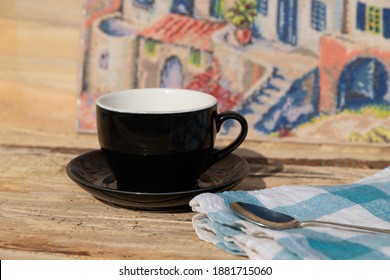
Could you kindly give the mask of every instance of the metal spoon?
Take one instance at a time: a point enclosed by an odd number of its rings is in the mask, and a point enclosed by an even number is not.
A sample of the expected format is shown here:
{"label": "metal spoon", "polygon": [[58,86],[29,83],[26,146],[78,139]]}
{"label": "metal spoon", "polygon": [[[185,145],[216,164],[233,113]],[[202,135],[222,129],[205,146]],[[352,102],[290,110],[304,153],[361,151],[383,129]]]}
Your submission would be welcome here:
{"label": "metal spoon", "polygon": [[301,222],[290,216],[273,210],[256,205],[242,202],[232,202],[230,205],[231,209],[239,216],[244,219],[256,224],[260,226],[279,230],[310,226],[322,226],[345,227],[355,229],[368,231],[380,233],[385,233],[390,234],[390,229],[384,229],[362,226],[338,223],[333,222],[317,221],[309,221]]}

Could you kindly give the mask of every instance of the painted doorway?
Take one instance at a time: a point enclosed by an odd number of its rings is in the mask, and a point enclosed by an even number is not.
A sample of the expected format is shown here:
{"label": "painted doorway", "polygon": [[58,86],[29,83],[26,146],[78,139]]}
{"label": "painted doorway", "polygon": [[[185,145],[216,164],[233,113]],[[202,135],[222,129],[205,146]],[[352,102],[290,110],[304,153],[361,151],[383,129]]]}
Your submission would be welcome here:
{"label": "painted doorway", "polygon": [[365,57],[359,57],[348,64],[341,73],[338,86],[337,97],[337,111],[341,111],[347,108],[352,109],[359,109],[370,104],[382,104],[386,101],[384,98],[388,91],[389,83],[389,76],[385,66],[382,62],[375,58]]}
{"label": "painted doorway", "polygon": [[160,87],[165,88],[182,88],[183,84],[183,78],[182,65],[179,59],[175,56],[168,58],[165,63],[161,73],[161,78]]}
{"label": "painted doorway", "polygon": [[298,0],[278,0],[278,11],[277,26],[278,36],[279,40],[285,43],[293,45],[297,45],[297,10]]}

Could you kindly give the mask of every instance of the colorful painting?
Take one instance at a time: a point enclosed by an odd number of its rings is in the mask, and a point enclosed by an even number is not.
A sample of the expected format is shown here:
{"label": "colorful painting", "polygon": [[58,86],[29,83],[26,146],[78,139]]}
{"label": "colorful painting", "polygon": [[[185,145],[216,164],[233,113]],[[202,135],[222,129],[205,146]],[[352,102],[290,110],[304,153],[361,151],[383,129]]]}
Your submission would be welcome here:
{"label": "colorful painting", "polygon": [[[390,144],[390,1],[386,0],[155,0],[84,0],[83,56],[79,102],[78,132],[95,132],[95,99],[99,96],[111,92],[132,88],[161,87],[184,88],[203,91],[218,97],[220,111],[233,110],[240,112],[247,119],[250,129],[248,136],[250,140],[283,139],[309,142],[366,143]],[[224,124],[222,135],[233,138],[239,126],[232,121]]]}

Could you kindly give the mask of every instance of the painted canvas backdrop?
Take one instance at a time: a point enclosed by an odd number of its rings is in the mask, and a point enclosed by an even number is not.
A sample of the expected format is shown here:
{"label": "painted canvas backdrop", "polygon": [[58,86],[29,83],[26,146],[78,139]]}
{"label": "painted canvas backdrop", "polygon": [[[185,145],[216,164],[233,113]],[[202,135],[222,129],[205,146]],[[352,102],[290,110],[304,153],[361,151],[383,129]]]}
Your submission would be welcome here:
{"label": "painted canvas backdrop", "polygon": [[[216,96],[219,101],[219,111],[234,110],[243,114],[248,121],[250,129],[248,139],[291,139],[300,141],[335,142],[390,143],[390,1],[380,0],[198,0],[85,0],[83,8],[84,17],[82,39],[83,56],[77,129],[81,132],[95,132],[95,99],[102,94],[131,88],[160,87],[186,88],[203,91]],[[236,135],[236,124],[232,122],[224,125],[222,133],[228,137]]]}

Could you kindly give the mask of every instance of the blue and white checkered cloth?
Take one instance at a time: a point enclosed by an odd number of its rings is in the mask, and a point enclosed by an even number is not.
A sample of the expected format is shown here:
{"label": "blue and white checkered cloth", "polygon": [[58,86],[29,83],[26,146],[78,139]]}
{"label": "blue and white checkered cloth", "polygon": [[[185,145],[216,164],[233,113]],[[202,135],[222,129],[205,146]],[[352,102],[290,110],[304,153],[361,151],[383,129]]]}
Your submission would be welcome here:
{"label": "blue and white checkered cloth", "polygon": [[194,228],[200,239],[207,241],[232,254],[247,256],[252,259],[390,259],[390,234],[378,234],[340,228],[314,227],[299,228],[280,231],[264,228],[244,220],[233,214],[228,204],[233,201],[241,201],[255,204],[273,209],[290,215],[301,221],[310,220],[321,220],[390,229],[390,167],[353,184],[315,187],[305,186],[284,186],[255,191],[230,191],[219,193],[204,193],[197,196],[189,202],[194,212],[198,212],[192,219]]}

